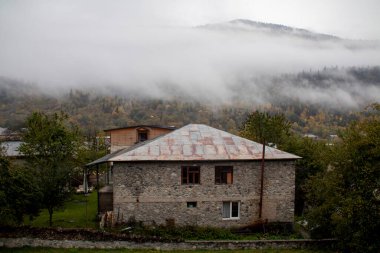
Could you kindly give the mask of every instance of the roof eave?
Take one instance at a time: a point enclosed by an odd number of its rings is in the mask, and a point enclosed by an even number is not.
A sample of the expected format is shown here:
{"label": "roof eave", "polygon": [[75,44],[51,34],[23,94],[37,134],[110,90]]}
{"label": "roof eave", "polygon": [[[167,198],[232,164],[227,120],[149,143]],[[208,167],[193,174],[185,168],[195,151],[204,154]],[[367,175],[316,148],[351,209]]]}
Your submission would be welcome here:
{"label": "roof eave", "polygon": [[127,129],[144,127],[147,128],[158,128],[162,129],[173,130],[178,129],[174,126],[167,126],[151,125],[134,125],[135,126],[118,127],[120,128],[105,129],[102,131],[106,132],[116,130]]}
{"label": "roof eave", "polygon": [[[167,159],[163,160],[139,160],[135,159],[137,160],[108,160],[108,162],[119,163],[124,163],[143,162],[192,162],[241,162],[256,161],[260,161],[263,159],[202,159],[204,160],[199,159],[179,160],[171,160]],[[296,158],[266,158],[265,161],[294,161],[299,159],[303,159],[300,157]]]}

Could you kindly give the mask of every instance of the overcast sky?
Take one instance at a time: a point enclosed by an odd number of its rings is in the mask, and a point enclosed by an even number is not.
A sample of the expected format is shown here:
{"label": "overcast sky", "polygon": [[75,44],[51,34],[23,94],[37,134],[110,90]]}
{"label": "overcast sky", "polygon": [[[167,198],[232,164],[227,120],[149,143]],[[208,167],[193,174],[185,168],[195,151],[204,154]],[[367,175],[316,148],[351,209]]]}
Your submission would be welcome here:
{"label": "overcast sky", "polygon": [[325,66],[367,66],[380,65],[380,56],[379,47],[353,50],[337,43],[319,43],[284,37],[275,38],[253,33],[227,33],[201,30],[193,27],[206,24],[224,22],[235,19],[247,19],[308,29],[315,32],[330,34],[345,38],[363,40],[380,40],[380,0],[196,0],[60,0],[0,0],[0,76],[4,76],[38,83],[48,88],[91,86],[122,85],[128,87],[148,87],[153,89],[169,83],[204,92],[217,90],[221,96],[229,91],[225,87],[233,85],[239,80],[248,80],[253,76],[276,72],[282,73],[321,68]]}
{"label": "overcast sky", "polygon": [[264,0],[136,0],[114,0],[110,1],[88,0],[0,0],[0,13],[2,25],[6,24],[12,26],[16,23],[28,22],[36,24],[41,21],[68,25],[78,23],[95,22],[108,23],[114,25],[132,25],[136,24],[155,25],[191,26],[225,21],[242,18],[266,22],[276,23],[304,28],[324,33],[331,33],[339,36],[357,39],[380,39],[380,17],[379,13],[380,7],[380,1],[376,0]]}
{"label": "overcast sky", "polygon": [[162,22],[167,24],[192,25],[198,25],[206,23],[222,22],[229,20],[242,18],[265,22],[275,23],[309,29],[313,31],[325,33],[331,33],[340,36],[355,39],[380,39],[380,17],[379,13],[380,7],[380,1],[376,0],[262,0],[181,0],[177,1],[173,0],[156,1],[134,1],[140,3],[137,5],[131,4],[130,8],[138,10],[131,15],[138,18],[150,19],[154,22]]}

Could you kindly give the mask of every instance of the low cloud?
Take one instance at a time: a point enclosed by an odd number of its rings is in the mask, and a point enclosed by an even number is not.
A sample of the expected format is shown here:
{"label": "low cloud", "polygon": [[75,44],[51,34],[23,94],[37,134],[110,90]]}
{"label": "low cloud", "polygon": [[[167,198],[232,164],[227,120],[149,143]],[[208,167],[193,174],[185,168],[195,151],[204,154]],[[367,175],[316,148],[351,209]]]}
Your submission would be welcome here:
{"label": "low cloud", "polygon": [[[354,82],[346,86],[330,83],[326,88],[299,86],[285,82],[273,82],[273,77],[288,73],[294,73],[311,70],[315,71],[327,67],[336,66],[343,67],[380,65],[380,47],[378,42],[368,42],[337,40],[326,40],[320,41],[298,37],[237,30],[217,30],[194,27],[164,26],[150,24],[109,22],[102,18],[98,23],[93,17],[82,17],[76,21],[43,17],[30,24],[11,19],[12,23],[0,25],[0,32],[4,35],[0,40],[0,75],[37,83],[48,92],[57,93],[73,88],[94,89],[101,90],[105,92],[132,93],[146,96],[167,98],[172,94],[180,93],[191,98],[217,102],[233,101],[238,96],[246,97],[247,100],[257,103],[270,102],[276,94],[286,97],[317,103],[330,102],[332,106],[357,106],[366,96],[370,100],[380,100],[380,91],[377,85],[362,87]],[[245,94],[245,90],[239,90],[244,85],[252,94]]]}

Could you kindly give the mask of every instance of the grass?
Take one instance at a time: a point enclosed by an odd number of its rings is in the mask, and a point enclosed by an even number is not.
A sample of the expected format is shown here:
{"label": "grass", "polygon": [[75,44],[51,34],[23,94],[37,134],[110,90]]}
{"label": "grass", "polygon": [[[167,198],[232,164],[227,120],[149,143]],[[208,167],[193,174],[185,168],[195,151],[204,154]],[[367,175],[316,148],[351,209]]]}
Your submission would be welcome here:
{"label": "grass", "polygon": [[294,233],[287,235],[282,235],[266,233],[254,233],[256,234],[245,235],[241,235],[239,239],[240,240],[286,240],[299,239],[303,239],[303,238],[300,234]]}
{"label": "grass", "polygon": [[[17,248],[13,249],[7,248],[0,248],[0,253],[6,253],[4,252],[11,253],[109,253],[128,253],[132,252],[145,253],[162,252],[155,250],[146,250],[124,249],[111,249],[113,250],[107,249],[66,249],[44,248]],[[190,251],[193,252],[206,253],[210,252],[227,253],[233,253],[231,252],[238,253],[321,253],[326,251],[307,250],[303,249],[296,250],[296,249],[292,250],[288,249],[279,250],[271,249],[264,249],[262,250],[214,250],[216,251],[208,250],[200,250]],[[187,250],[178,250],[174,251],[165,251],[163,252],[179,253],[190,252]]]}
{"label": "grass", "polygon": [[[64,208],[60,210],[55,210],[53,214],[53,227],[78,228],[97,228],[98,224],[95,220],[97,213],[97,192],[93,192],[86,197],[82,194],[74,194],[71,199],[66,202]],[[48,212],[45,208],[32,222],[27,219],[24,221],[25,225],[30,225],[36,227],[49,227],[49,216]],[[87,207],[87,213],[86,210],[86,205]]]}
{"label": "grass", "polygon": [[[162,226],[154,227],[148,227],[142,226],[135,222],[135,224],[127,224],[133,227],[131,233],[142,236],[152,236],[170,239],[199,240],[249,240],[298,239],[303,237],[295,233],[258,233],[247,235],[239,235],[231,233],[231,231],[227,229],[204,227],[184,226],[186,227],[174,227],[176,228]],[[53,214],[53,227],[74,228],[98,228],[98,222],[96,221],[97,207],[97,193],[93,192],[86,197],[82,194],[74,195],[65,203],[65,207],[60,210],[56,210]],[[49,216],[47,210],[42,210],[39,216],[32,221],[26,219],[24,223],[33,227],[49,227]],[[121,227],[110,230],[115,232],[120,231]],[[86,212],[86,205],[87,207],[87,215]]]}
{"label": "grass", "polygon": [[[138,222],[134,222],[134,224],[127,224],[133,227],[131,233],[142,236],[152,236],[170,239],[176,239],[180,238],[186,240],[254,240],[267,239],[271,240],[276,239],[296,239],[303,238],[298,235],[293,233],[259,233],[248,235],[239,235],[231,233],[231,231],[227,229],[204,227],[184,226],[186,227],[174,227],[176,228],[162,226],[154,227],[149,227],[141,226]],[[64,208],[60,210],[55,210],[53,214],[53,227],[74,228],[98,228],[98,222],[96,221],[97,209],[97,192],[93,192],[86,197],[82,194],[74,194],[65,204]],[[47,210],[45,209],[32,221],[25,219],[24,224],[34,227],[49,227],[49,215]],[[121,227],[110,230],[116,232],[120,231],[122,227]],[[86,205],[87,207],[87,216],[86,213]]]}

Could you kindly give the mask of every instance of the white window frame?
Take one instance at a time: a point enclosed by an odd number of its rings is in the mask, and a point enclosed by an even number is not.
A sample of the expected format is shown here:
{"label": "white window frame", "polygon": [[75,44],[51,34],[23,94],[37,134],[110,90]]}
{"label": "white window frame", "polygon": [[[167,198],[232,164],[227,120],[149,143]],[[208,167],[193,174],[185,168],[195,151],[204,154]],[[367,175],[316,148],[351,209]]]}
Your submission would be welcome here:
{"label": "white window frame", "polygon": [[[239,201],[223,201],[222,204],[222,220],[236,220],[240,219],[240,208],[241,202]],[[232,203],[238,203],[238,216],[236,217],[231,217],[232,213]],[[229,207],[230,209],[229,211],[230,217],[223,217],[224,205],[224,203],[229,203]]]}

